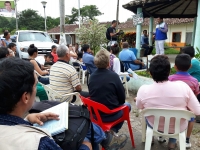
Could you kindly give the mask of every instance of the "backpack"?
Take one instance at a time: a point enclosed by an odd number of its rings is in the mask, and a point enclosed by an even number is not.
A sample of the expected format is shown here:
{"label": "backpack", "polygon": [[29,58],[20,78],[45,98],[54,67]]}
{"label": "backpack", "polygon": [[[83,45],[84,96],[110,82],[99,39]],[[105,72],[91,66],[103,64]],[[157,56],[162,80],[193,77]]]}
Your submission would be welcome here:
{"label": "backpack", "polygon": [[[69,107],[69,120],[68,129],[64,132],[57,135],[53,136],[53,138],[58,145],[64,150],[78,150],[78,149],[81,145],[84,139],[85,138],[91,124],[89,112],[87,108],[83,105],[74,105],[70,104]],[[35,102],[32,108],[29,112],[30,113],[38,113],[42,111],[57,105],[61,103],[57,101],[42,101],[40,102]],[[91,128],[92,136],[93,139],[93,128]]]}
{"label": "backpack", "polygon": [[107,28],[106,35],[107,40],[109,40],[110,42],[111,38],[109,30],[110,28],[111,27]]}

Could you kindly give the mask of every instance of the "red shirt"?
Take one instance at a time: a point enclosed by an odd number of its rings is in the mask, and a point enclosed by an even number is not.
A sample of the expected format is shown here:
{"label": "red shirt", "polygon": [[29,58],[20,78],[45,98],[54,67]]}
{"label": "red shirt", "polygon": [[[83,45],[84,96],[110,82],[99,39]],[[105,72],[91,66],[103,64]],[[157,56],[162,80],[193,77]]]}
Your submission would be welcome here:
{"label": "red shirt", "polygon": [[57,62],[58,58],[57,54],[56,54],[52,52],[51,53],[53,56],[53,61],[54,63]]}

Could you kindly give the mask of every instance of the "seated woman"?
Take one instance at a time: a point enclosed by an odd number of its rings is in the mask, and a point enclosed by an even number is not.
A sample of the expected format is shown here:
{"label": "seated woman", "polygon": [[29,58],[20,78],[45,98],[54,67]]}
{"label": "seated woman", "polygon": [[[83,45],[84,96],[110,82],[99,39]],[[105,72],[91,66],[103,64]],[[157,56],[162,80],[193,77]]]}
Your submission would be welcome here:
{"label": "seated woman", "polygon": [[[30,57],[28,58],[30,58],[30,62],[33,64],[34,68],[34,70],[38,72],[41,76],[48,75],[49,73],[49,72],[45,70],[41,70],[41,66],[35,59],[38,55],[38,51],[37,47],[34,46],[34,44],[31,44],[28,49],[28,53]],[[49,84],[49,78],[43,78],[39,76],[38,77],[38,81],[46,85],[47,84]]]}
{"label": "seated woman", "polygon": [[72,46],[72,44],[67,44],[68,47],[70,52],[70,57],[71,55],[70,59],[70,63],[72,63],[76,62],[78,57],[76,52],[75,51]]}
{"label": "seated woman", "polygon": [[[119,54],[119,49],[118,44],[111,46],[111,50],[110,53],[111,51],[110,58],[110,70],[113,71],[119,75],[120,75],[121,71],[121,66],[119,58],[117,56],[115,56]],[[126,80],[129,81],[130,79],[129,75],[128,77],[127,75]],[[123,77],[121,77],[122,79],[123,81]]]}
{"label": "seated woman", "polygon": [[[182,110],[188,110],[192,111],[195,115],[200,115],[200,105],[196,97],[193,92],[187,84],[181,81],[168,81],[168,77],[170,72],[170,63],[167,56],[161,55],[156,55],[151,61],[149,70],[152,77],[155,82],[153,84],[149,85],[142,85],[138,91],[136,99],[136,104],[139,109],[152,108],[160,108]],[[174,148],[175,148],[176,143],[176,139],[172,138],[170,138],[168,144],[168,146],[170,150]],[[146,118],[147,122],[147,125],[151,128],[152,128],[154,120],[153,116],[150,116]],[[187,128],[188,122],[183,120],[180,127],[181,131],[183,131]],[[159,131],[163,131],[164,122],[163,118],[161,118],[159,124]],[[170,121],[170,127],[169,132],[172,133],[174,132],[174,121]],[[189,145],[189,137],[187,137],[186,142],[186,146]],[[160,141],[164,141],[161,136],[157,139]],[[189,124],[188,129],[188,130],[192,130],[191,126]],[[193,120],[192,118],[191,121]]]}
{"label": "seated woman", "polygon": [[[104,105],[110,109],[114,109],[125,104],[126,106],[127,104],[131,110],[131,107],[129,103],[125,103],[125,91],[122,83],[118,75],[108,69],[109,67],[109,53],[105,50],[100,50],[96,55],[94,59],[94,64],[96,65],[97,69],[96,71],[92,73],[89,79],[89,83],[88,85],[90,98],[95,101]],[[123,115],[121,110],[120,112],[110,115],[106,115],[108,114],[101,113],[101,115],[103,122],[111,122],[117,120]],[[124,123],[122,122],[113,127],[112,130],[117,133]]]}

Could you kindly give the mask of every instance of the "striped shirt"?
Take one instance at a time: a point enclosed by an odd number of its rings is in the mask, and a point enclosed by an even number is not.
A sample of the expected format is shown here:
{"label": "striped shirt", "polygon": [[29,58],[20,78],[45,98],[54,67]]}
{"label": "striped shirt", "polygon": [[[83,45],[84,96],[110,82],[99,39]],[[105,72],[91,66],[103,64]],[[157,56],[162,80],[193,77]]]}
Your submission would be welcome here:
{"label": "striped shirt", "polygon": [[62,95],[67,94],[74,92],[74,88],[79,85],[80,85],[80,81],[77,74],[76,69],[72,66],[63,61],[59,60],[51,67],[50,72],[50,77],[49,75],[50,83],[50,87],[54,90],[58,92],[58,93]]}
{"label": "striped shirt", "polygon": [[198,95],[200,93],[199,89],[199,85],[198,80],[190,75],[189,73],[185,72],[177,72],[176,74],[172,75],[169,76],[169,81],[182,81],[184,82],[191,88],[195,95]]}

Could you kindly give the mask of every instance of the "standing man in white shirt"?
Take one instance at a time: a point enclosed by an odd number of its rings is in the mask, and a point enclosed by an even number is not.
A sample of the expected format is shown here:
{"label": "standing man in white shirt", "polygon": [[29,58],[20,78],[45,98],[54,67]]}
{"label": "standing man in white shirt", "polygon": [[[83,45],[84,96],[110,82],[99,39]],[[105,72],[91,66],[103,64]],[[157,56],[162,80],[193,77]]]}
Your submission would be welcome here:
{"label": "standing man in white shirt", "polygon": [[162,17],[158,17],[157,20],[158,24],[156,26],[155,38],[156,50],[156,54],[158,54],[163,55],[164,53],[164,45],[165,41],[167,38],[168,27],[166,23],[162,21],[164,20],[163,19]]}

